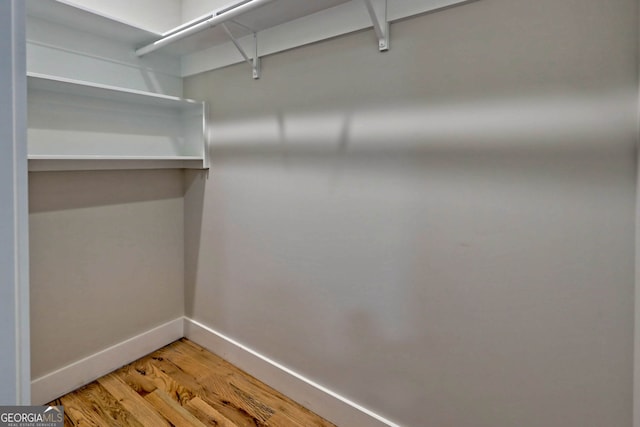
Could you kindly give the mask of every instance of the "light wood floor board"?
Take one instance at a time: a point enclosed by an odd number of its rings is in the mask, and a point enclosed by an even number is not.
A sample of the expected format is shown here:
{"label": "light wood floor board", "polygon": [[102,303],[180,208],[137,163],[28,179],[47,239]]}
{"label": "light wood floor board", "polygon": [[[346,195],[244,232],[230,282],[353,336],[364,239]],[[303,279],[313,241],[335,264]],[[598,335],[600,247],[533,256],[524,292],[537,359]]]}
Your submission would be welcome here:
{"label": "light wood floor board", "polygon": [[192,342],[184,338],[54,401],[49,405],[63,405],[65,409],[65,426],[131,426],[154,427],[170,426],[259,427],[328,427],[335,426],[215,355]]}

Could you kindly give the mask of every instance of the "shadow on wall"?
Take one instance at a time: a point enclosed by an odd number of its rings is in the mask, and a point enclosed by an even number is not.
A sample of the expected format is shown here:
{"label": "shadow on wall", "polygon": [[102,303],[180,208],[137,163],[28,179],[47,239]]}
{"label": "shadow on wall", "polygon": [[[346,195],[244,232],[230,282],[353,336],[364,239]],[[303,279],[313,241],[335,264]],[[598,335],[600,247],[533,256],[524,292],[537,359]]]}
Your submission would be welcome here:
{"label": "shadow on wall", "polygon": [[211,148],[213,161],[233,155],[261,155],[275,153],[286,155],[306,152],[320,154],[359,152],[383,153],[402,152],[455,152],[522,151],[593,149],[609,150],[620,145],[627,146],[634,135],[632,108],[635,102],[632,91],[622,91],[608,96],[560,98],[549,96],[537,98],[487,100],[476,103],[440,105],[426,107],[422,105],[393,105],[382,108],[370,108],[357,110],[279,111],[273,115],[256,116],[218,122],[213,118]]}
{"label": "shadow on wall", "polygon": [[[193,172],[187,181],[188,228],[187,243],[187,314],[351,398],[407,425],[424,425],[426,413],[437,414],[437,425],[517,425],[542,407],[547,412],[540,426],[579,425],[584,418],[605,424],[612,410],[626,414],[629,396],[575,391],[577,377],[587,391],[625,379],[631,367],[627,359],[632,311],[633,229],[635,136],[632,96],[614,95],[606,99],[550,99],[422,108],[415,106],[344,112],[279,112],[275,115],[212,123],[211,178]],[[571,402],[556,398],[572,395]]]}
{"label": "shadow on wall", "polygon": [[383,55],[376,51],[372,30],[264,58],[264,78],[250,83],[244,68],[232,67],[191,77],[185,83],[186,94],[203,95],[212,105],[211,177],[205,184],[197,277],[191,302],[197,320],[405,426],[506,427],[595,427],[632,424],[634,230],[637,121],[637,3],[629,0],[608,4],[597,1],[560,1],[492,0],[392,25],[392,49]]}
{"label": "shadow on wall", "polygon": [[31,172],[29,194],[30,212],[34,213],[130,203],[155,200],[179,198],[183,196],[184,186],[184,179],[182,170],[122,170],[114,171]]}
{"label": "shadow on wall", "polygon": [[198,278],[200,256],[201,240],[203,233],[203,221],[205,190],[206,181],[209,177],[209,171],[186,170],[185,175],[184,200],[185,207],[184,211],[185,249],[185,270],[184,274],[185,290],[185,315],[188,317],[194,317],[194,307],[195,289]]}

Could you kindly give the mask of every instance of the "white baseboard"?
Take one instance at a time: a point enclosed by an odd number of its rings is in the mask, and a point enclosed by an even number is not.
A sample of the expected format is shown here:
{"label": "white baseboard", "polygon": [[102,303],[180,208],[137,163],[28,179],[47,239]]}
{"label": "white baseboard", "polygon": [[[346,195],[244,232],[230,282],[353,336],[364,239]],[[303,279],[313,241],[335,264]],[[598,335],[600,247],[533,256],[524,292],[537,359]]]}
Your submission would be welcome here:
{"label": "white baseboard", "polygon": [[180,338],[185,337],[220,356],[319,415],[339,426],[399,427],[399,425],[338,394],[244,345],[192,319],[180,317],[36,379],[31,382],[32,404],[44,404],[93,381],[98,378],[148,354]]}
{"label": "white baseboard", "polygon": [[31,400],[34,405],[47,403],[65,394],[91,382],[98,378],[148,354],[184,336],[184,318],[180,317],[101,351],[34,380],[31,383]]}
{"label": "white baseboard", "polygon": [[318,384],[286,367],[218,332],[194,320],[185,318],[184,331],[185,337],[216,354],[267,384],[331,422],[339,426],[399,427],[399,425]]}

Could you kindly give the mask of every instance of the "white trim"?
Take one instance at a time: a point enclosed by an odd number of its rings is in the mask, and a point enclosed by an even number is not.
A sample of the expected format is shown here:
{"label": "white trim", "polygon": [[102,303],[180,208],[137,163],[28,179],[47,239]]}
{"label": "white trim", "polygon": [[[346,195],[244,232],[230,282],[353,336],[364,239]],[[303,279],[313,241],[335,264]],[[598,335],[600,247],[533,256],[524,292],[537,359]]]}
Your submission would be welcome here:
{"label": "white trim", "polygon": [[27,152],[27,103],[25,6],[23,2],[14,1],[14,41],[12,47],[12,55],[14,63],[13,89],[14,121],[14,172],[16,189],[14,194],[15,200],[14,205],[16,222],[15,226],[16,286],[17,370],[16,368],[18,391],[17,402],[21,405],[27,405],[31,403],[31,396],[30,379],[31,375],[30,338],[30,308],[29,247],[28,173]]}
{"label": "white trim", "polygon": [[174,341],[183,337],[184,318],[180,317],[103,350],[55,371],[33,380],[31,386],[32,400],[33,404],[44,404],[93,381],[98,378],[146,355]]}
{"label": "white trim", "polygon": [[[635,226],[635,289],[634,296],[635,300],[634,315],[634,325],[633,382],[632,403],[633,418],[632,423],[633,427],[640,427],[640,86],[635,88],[638,96],[637,100],[636,123],[636,187]],[[640,54],[640,33],[637,46]],[[640,80],[640,67],[637,68],[639,82]],[[640,65],[640,55],[638,56],[638,65]],[[637,17],[640,18],[640,13]]]}
{"label": "white trim", "polygon": [[399,427],[401,426],[335,392],[313,381],[272,359],[197,321],[184,317],[180,317],[82,359],[31,381],[32,404],[44,404],[93,381],[102,376],[138,359],[183,337],[187,338],[218,355],[301,404],[305,407],[337,425],[364,425],[374,427]]}
{"label": "white trim", "polygon": [[[633,427],[640,427],[640,86],[636,88],[638,96],[637,100],[636,123],[636,187],[635,226],[635,289],[634,296],[635,300],[634,315],[634,351],[633,358],[634,362],[633,371],[633,390],[632,395],[633,409]],[[638,77],[640,80],[640,67],[638,67]],[[640,37],[638,40],[638,48],[640,49]],[[639,56],[638,65],[640,65],[640,54]]]}
{"label": "white trim", "polygon": [[639,141],[637,151],[638,151],[636,163],[636,198],[635,245],[635,297],[634,320],[634,364],[633,397],[633,427],[640,427],[640,143]]}
{"label": "white trim", "polygon": [[350,426],[399,427],[399,425],[383,417],[337,393],[317,383],[223,334],[212,329],[194,320],[185,318],[185,337],[213,352],[267,384],[273,387],[317,414],[338,425]]}
{"label": "white trim", "polygon": [[0,310],[2,320],[0,327],[0,339],[3,343],[0,352],[0,403],[7,405],[24,405],[30,403],[29,304],[28,214],[27,201],[26,123],[25,16],[24,3],[18,0],[0,1],[0,47],[3,60],[0,64],[0,152],[0,202],[2,206],[0,217],[3,223],[0,229]]}

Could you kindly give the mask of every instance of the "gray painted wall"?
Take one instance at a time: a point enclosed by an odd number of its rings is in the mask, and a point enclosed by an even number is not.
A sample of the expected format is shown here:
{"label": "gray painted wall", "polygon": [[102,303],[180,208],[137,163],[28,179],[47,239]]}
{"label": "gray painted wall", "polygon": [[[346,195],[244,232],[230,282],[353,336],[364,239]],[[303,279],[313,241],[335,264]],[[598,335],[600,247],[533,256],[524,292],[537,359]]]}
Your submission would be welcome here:
{"label": "gray painted wall", "polygon": [[29,193],[30,203],[32,362],[33,379],[37,378],[180,316],[184,314],[183,281],[184,238],[183,229],[183,172],[179,170],[153,171],[46,172],[30,173]]}
{"label": "gray painted wall", "polygon": [[0,405],[28,404],[30,399],[29,376],[29,357],[28,250],[27,207],[26,109],[25,25],[24,6],[21,1],[0,0],[0,55],[3,59],[0,63]]}
{"label": "gray painted wall", "polygon": [[208,99],[212,107],[212,168],[208,178],[190,171],[186,199],[186,314],[375,411],[405,426],[500,427],[627,427],[632,423],[635,161],[637,78],[637,2],[633,0],[486,0],[392,25],[391,52],[379,54],[371,30],[264,58],[262,80],[253,81],[245,64],[192,77],[185,82],[185,96]]}

